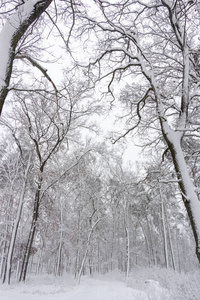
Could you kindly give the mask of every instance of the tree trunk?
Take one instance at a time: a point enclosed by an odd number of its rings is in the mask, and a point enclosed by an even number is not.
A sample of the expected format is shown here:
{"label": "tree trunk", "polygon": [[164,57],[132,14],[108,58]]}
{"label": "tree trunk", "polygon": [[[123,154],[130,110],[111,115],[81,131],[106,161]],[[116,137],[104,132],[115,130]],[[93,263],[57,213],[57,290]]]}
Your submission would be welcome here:
{"label": "tree trunk", "polygon": [[[200,263],[200,202],[197,195],[194,185],[190,178],[189,171],[188,171],[181,143],[182,142],[183,134],[187,126],[188,122],[188,108],[190,100],[189,95],[190,84],[189,80],[190,76],[190,53],[189,48],[187,42],[187,35],[185,31],[185,27],[182,27],[180,31],[181,32],[180,37],[178,41],[181,47],[183,64],[182,77],[181,104],[179,117],[177,121],[177,129],[173,130],[170,128],[166,118],[163,114],[163,109],[156,86],[153,87],[158,97],[157,100],[157,105],[161,127],[162,133],[171,153],[179,185],[182,195],[183,202],[187,211],[192,229],[196,244],[196,254]],[[176,18],[175,11],[171,9],[166,1],[162,0],[163,5],[166,6],[169,12],[169,17],[173,30],[177,33],[177,22],[180,22]]]}
{"label": "tree trunk", "polygon": [[20,264],[20,260],[17,261],[16,275],[15,276],[16,280],[18,280],[19,276]]}
{"label": "tree trunk", "polygon": [[6,260],[7,244],[5,240],[3,243],[3,247],[1,255],[1,259],[0,272],[0,276],[3,280],[4,278],[5,270]]}
{"label": "tree trunk", "polygon": [[39,250],[39,254],[36,270],[36,275],[39,275],[41,272],[42,266],[41,268],[42,262],[42,256],[43,250],[41,247]]}
{"label": "tree trunk", "polygon": [[80,237],[81,225],[80,227],[81,220],[80,209],[78,212],[78,228],[76,245],[77,249],[76,250],[75,265],[75,275],[74,273],[75,280],[78,274],[78,268],[80,261]]}
{"label": "tree trunk", "polygon": [[[115,212],[113,212],[112,221],[112,232],[110,244],[110,254],[109,271],[111,271],[112,273],[113,269],[114,252],[114,251],[116,240],[115,242],[116,228],[116,216]],[[119,250],[120,248],[119,243],[118,243],[117,249]],[[121,263],[121,259],[118,259],[118,263],[120,261]],[[120,252],[117,252],[117,257],[119,253]],[[120,269],[119,263],[118,266]],[[118,242],[119,242],[119,238],[118,240]],[[119,233],[118,236],[119,237]]]}
{"label": "tree trunk", "polygon": [[101,260],[100,245],[100,241],[98,241],[97,250],[98,251],[97,254],[97,271],[99,275],[101,271]]}
{"label": "tree trunk", "polygon": [[178,263],[178,269],[181,274],[182,268],[181,264],[180,251],[180,238],[177,225],[177,220],[176,223],[176,247],[177,251]]}
{"label": "tree trunk", "polygon": [[130,237],[128,224],[127,219],[126,211],[126,207],[124,207],[124,224],[126,239],[126,278],[130,277],[129,276],[130,268]]}
{"label": "tree trunk", "polygon": [[[147,234],[146,234],[144,229],[140,221],[139,223],[141,228],[144,236],[145,237],[145,241],[147,249],[148,256],[149,266],[150,268],[152,260],[151,254],[151,250],[150,247],[151,247],[149,242]],[[149,228],[148,229],[149,231]]]}
{"label": "tree trunk", "polygon": [[[176,17],[176,10],[171,8],[167,1],[162,0],[162,4],[169,10],[169,20],[181,49],[183,62],[182,79],[182,87],[180,97],[181,98],[180,113],[176,121],[176,128],[175,130],[170,127],[165,114],[165,109],[162,102],[163,97],[160,92],[158,83],[152,70],[150,71],[146,68],[145,61],[142,56],[143,53],[139,53],[138,58],[141,68],[143,74],[149,82],[154,93],[157,107],[157,113],[160,123],[162,134],[171,154],[179,185],[182,196],[183,202],[187,211],[196,244],[196,254],[200,263],[200,203],[193,183],[190,178],[183,152],[181,142],[188,123],[188,108],[190,100],[189,96],[190,61],[190,52],[187,43],[187,36],[184,28],[180,25],[178,20]],[[178,24],[181,26],[181,30],[177,33]]]}
{"label": "tree trunk", "polygon": [[35,234],[37,221],[39,216],[40,197],[40,195],[42,183],[43,178],[41,177],[38,184],[37,190],[35,195],[34,204],[33,214],[31,226],[29,234],[28,241],[26,247],[22,265],[19,281],[25,281],[27,272],[28,265],[32,247],[33,242]]}
{"label": "tree trunk", "polygon": [[24,198],[25,194],[27,181],[31,163],[31,155],[30,155],[24,176],[24,180],[23,184],[20,198],[18,206],[17,214],[14,224],[11,237],[9,248],[7,257],[5,271],[4,276],[3,283],[6,282],[6,283],[10,284],[11,275],[12,263],[13,254],[16,240],[18,229],[22,211]]}
{"label": "tree trunk", "polygon": [[153,224],[152,226],[152,221],[151,219],[149,223],[148,215],[147,217],[146,215],[147,225],[148,231],[149,233],[150,247],[153,263],[155,265],[157,265],[157,260],[155,248],[154,246],[155,246],[154,240],[152,234],[152,230],[153,226],[152,228]]}
{"label": "tree trunk", "polygon": [[195,191],[195,187],[191,181],[185,160],[183,152],[181,145],[180,132],[172,132],[169,127],[165,122],[162,122],[163,135],[167,143],[171,153],[180,189],[182,196],[183,202],[187,211],[192,229],[196,244],[196,254],[200,263],[200,202],[197,195]]}
{"label": "tree trunk", "polygon": [[171,232],[168,220],[167,213],[166,214],[166,221],[167,225],[168,237],[170,250],[171,254],[172,266],[175,271],[176,271],[176,267],[175,258],[173,245],[172,243]]}
{"label": "tree trunk", "polygon": [[85,262],[86,260],[89,247],[92,235],[93,232],[95,228],[100,221],[102,219],[98,219],[92,226],[92,227],[88,235],[87,243],[86,246],[85,251],[81,264],[78,275],[78,278],[77,278],[79,285],[80,283],[81,277],[85,264]]}
{"label": "tree trunk", "polygon": [[62,254],[63,238],[63,212],[62,201],[60,198],[60,237],[59,242],[58,255],[56,271],[56,276],[60,276],[61,274],[61,260]]}
{"label": "tree trunk", "polygon": [[61,265],[62,251],[62,246],[63,242],[61,240],[59,243],[58,256],[57,261],[56,272],[56,276],[61,276]]}
{"label": "tree trunk", "polygon": [[[9,224],[12,224],[11,215],[10,216],[10,211],[12,211],[13,203],[12,194],[13,196],[14,188],[14,180],[11,180],[11,187],[9,193],[10,195],[8,200],[8,204],[6,210],[5,217],[4,222],[5,220],[5,233],[3,237],[3,241],[1,242],[2,246],[2,257],[1,262],[0,273],[2,280],[3,283],[4,281],[4,280],[6,272],[6,268],[8,253],[9,250],[8,235],[10,235],[10,228]],[[12,233],[12,229],[11,227],[11,231]]]}
{"label": "tree trunk", "polygon": [[161,215],[162,223],[163,233],[164,249],[165,265],[167,269],[169,266],[168,253],[167,236],[166,228],[165,215],[163,199],[161,189],[160,183],[159,185],[160,198],[161,204]]}
{"label": "tree trunk", "polygon": [[15,50],[20,40],[33,22],[39,18],[41,14],[45,11],[52,1],[52,0],[41,1],[37,0],[28,0],[18,7],[16,11],[5,24],[0,34],[0,57],[1,61],[0,78],[0,114],[1,114],[5,99],[8,93],[8,88],[10,80],[12,73],[13,63],[15,56]]}

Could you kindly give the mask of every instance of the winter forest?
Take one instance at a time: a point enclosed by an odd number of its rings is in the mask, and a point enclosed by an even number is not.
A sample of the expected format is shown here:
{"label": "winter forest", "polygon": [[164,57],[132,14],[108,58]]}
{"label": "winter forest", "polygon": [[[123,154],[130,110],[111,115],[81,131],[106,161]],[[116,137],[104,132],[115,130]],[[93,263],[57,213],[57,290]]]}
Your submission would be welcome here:
{"label": "winter forest", "polygon": [[[10,289],[25,289],[37,294],[34,299],[59,299],[55,298],[41,298],[40,283],[49,282],[49,288],[60,284],[63,289],[62,299],[111,299],[159,300],[174,299],[199,300],[200,224],[200,103],[200,1],[171,0],[0,0],[0,226],[0,299],[7,300]],[[113,283],[113,279],[126,283],[126,290],[117,298],[102,295],[99,282]],[[72,297],[65,289],[70,287],[79,290],[83,281],[92,279],[97,281],[93,287],[94,296]],[[33,299],[22,295],[18,299]],[[37,292],[30,290],[37,284]],[[136,289],[141,294],[132,294]]]}

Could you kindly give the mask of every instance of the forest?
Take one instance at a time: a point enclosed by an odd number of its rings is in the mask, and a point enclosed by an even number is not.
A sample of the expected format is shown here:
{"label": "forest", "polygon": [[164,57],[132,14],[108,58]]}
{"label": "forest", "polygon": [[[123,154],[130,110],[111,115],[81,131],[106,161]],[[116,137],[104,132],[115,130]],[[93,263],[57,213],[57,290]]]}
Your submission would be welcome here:
{"label": "forest", "polygon": [[108,274],[116,271],[128,278],[138,270],[158,268],[179,274],[198,271],[200,259],[200,198],[199,194],[200,154],[199,143],[200,135],[199,106],[200,92],[200,2],[181,0],[53,0],[1,0],[0,8],[0,161],[0,277],[3,284],[25,281],[29,275],[49,274],[58,278],[70,273],[79,284],[83,275]]}

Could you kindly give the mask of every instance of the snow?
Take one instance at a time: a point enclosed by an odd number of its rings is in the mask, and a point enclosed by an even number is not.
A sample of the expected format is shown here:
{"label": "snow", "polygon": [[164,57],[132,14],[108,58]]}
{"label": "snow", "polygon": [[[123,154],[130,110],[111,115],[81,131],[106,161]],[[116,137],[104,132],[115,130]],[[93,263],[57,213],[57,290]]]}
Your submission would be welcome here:
{"label": "snow", "polygon": [[68,274],[66,273],[61,276],[55,277],[54,275],[44,274],[37,275],[33,274],[28,274],[26,282],[19,283],[13,278],[10,286],[0,283],[0,300],[85,300],[184,300],[199,300],[199,283],[200,271],[194,269],[187,273],[182,272],[180,273],[170,269],[155,267],[156,266],[149,268],[134,268],[127,279],[125,278],[125,274],[116,270],[105,274],[101,274],[95,273],[92,277],[86,276],[82,276],[80,285],[77,284],[77,280],[75,280],[73,274]]}
{"label": "snow", "polygon": [[126,286],[125,283],[121,282],[114,281],[114,282],[95,280],[96,279],[90,279],[85,282],[75,290],[70,292],[67,296],[66,300],[76,300],[78,299],[85,300],[131,300],[136,299],[147,300],[147,296],[145,292],[135,290],[131,288]]}
{"label": "snow", "polygon": [[19,7],[16,13],[14,13],[6,23],[0,33],[0,55],[1,59],[0,78],[0,89],[4,86],[4,82],[6,75],[7,68],[9,63],[10,49],[11,43],[13,36],[18,29],[21,23],[25,21],[30,15],[32,13],[34,6],[38,1],[39,0],[30,0],[26,2],[25,3],[25,4]]}
{"label": "snow", "polygon": [[[87,278],[83,278],[81,284],[79,285],[72,281],[69,283],[66,278],[66,282],[62,279],[63,281],[58,284],[56,277],[53,284],[53,279],[50,278],[48,283],[46,278],[46,284],[42,284],[38,285],[32,278],[30,283],[15,283],[10,286],[6,285],[0,285],[0,300],[59,300],[126,300],[147,300],[152,299],[149,297],[149,289],[151,290],[156,288],[160,294],[159,286],[159,282],[153,283],[148,283],[149,286],[147,290],[148,294],[146,292],[128,287],[125,282],[115,281],[109,279],[105,280],[91,278],[85,277]],[[162,298],[157,298],[151,298],[156,300]]]}
{"label": "snow", "polygon": [[190,178],[183,152],[180,143],[180,137],[181,137],[179,132],[175,132],[168,127],[170,126],[166,123],[168,122],[163,122],[163,126],[164,130],[167,135],[170,142],[172,143],[175,150],[177,163],[179,167],[179,171],[181,175],[184,186],[186,193],[186,195],[184,195],[187,199],[190,204],[191,210],[193,215],[192,215],[194,223],[196,227],[196,231],[198,235],[199,246],[200,248],[200,235],[199,237],[200,231],[200,217],[199,219],[200,211],[200,202],[195,191],[195,188]]}

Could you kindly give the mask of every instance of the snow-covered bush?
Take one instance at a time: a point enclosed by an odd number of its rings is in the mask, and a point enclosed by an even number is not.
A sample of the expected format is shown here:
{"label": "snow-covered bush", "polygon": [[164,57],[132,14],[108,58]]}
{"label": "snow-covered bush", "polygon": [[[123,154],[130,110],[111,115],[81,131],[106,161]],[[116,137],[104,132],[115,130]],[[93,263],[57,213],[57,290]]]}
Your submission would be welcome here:
{"label": "snow-covered bush", "polygon": [[[143,290],[147,292],[150,300],[160,300],[162,297],[162,300],[168,299],[185,300],[200,300],[199,291],[199,285],[200,271],[196,271],[191,273],[182,273],[176,272],[170,269],[167,269],[155,267],[152,268],[135,269],[132,273],[127,281],[128,286],[133,287],[131,288]],[[158,292],[160,289],[160,295]]]}

